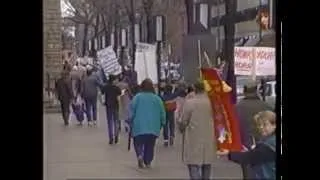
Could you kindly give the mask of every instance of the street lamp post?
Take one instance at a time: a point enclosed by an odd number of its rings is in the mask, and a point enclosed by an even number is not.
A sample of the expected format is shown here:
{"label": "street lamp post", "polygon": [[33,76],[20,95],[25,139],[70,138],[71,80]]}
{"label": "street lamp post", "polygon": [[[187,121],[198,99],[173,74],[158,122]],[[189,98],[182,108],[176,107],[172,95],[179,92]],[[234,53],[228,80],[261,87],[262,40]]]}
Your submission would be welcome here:
{"label": "street lamp post", "polygon": [[163,16],[158,15],[157,17],[156,15],[156,35],[157,47],[156,51],[157,59],[157,67],[158,85],[158,94],[160,94],[159,88],[160,89],[161,65],[161,44],[163,40]]}

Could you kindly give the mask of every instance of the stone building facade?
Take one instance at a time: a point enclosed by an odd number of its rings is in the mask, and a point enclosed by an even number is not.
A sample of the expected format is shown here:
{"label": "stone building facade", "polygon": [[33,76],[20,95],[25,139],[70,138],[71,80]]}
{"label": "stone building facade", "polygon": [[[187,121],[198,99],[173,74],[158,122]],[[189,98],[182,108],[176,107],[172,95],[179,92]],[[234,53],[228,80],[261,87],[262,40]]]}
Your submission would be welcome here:
{"label": "stone building facade", "polygon": [[43,0],[43,16],[44,21],[43,32],[43,59],[44,69],[43,73],[44,79],[44,86],[48,85],[48,76],[50,76],[50,86],[52,87],[54,78],[57,78],[62,68],[61,49],[61,24],[62,22],[61,15],[60,0]]}

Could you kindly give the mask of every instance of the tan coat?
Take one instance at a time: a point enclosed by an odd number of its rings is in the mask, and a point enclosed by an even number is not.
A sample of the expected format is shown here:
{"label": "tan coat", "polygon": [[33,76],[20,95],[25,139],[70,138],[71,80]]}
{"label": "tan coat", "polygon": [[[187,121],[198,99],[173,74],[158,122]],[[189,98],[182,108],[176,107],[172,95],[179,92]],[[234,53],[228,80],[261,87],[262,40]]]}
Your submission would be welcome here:
{"label": "tan coat", "polygon": [[[126,120],[130,117],[128,115],[129,108],[128,110],[129,106],[129,104],[130,98],[129,100],[129,95],[126,90],[126,92],[120,96],[119,101],[119,120]],[[119,82],[117,85],[121,90],[121,91],[129,88],[127,83],[123,82]]]}
{"label": "tan coat", "polygon": [[197,94],[191,99],[186,100],[183,108],[183,112],[181,122],[179,122],[180,127],[185,127],[183,138],[183,148],[182,152],[183,158],[183,162],[187,164],[211,164],[215,161],[217,157],[216,152],[216,144],[214,140],[214,132],[212,114],[211,105],[209,100],[206,94]]}

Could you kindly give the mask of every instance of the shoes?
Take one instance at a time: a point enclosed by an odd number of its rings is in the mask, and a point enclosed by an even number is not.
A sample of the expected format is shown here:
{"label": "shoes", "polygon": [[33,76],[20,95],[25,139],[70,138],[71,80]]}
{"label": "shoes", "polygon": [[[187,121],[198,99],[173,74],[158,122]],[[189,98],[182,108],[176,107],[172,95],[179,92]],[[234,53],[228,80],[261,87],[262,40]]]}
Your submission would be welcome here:
{"label": "shoes", "polygon": [[138,158],[138,167],[140,168],[144,168],[144,163],[142,158]]}
{"label": "shoes", "polygon": [[151,165],[149,164],[145,164],[145,168],[150,169],[151,167]]}
{"label": "shoes", "polygon": [[65,126],[68,126],[69,124],[68,120],[67,122],[66,120],[64,123]]}
{"label": "shoes", "polygon": [[167,147],[168,147],[169,143],[168,140],[164,140],[164,146]]}
{"label": "shoes", "polygon": [[119,140],[119,137],[117,135],[114,140],[114,143],[117,144]]}
{"label": "shoes", "polygon": [[91,126],[93,125],[91,121],[89,121],[88,124],[89,127],[93,127]]}
{"label": "shoes", "polygon": [[93,121],[93,124],[96,128],[97,124],[97,121],[95,121],[97,120]]}
{"label": "shoes", "polygon": [[109,145],[110,145],[114,144],[114,140],[112,139],[109,140]]}
{"label": "shoes", "polygon": [[174,142],[174,138],[172,137],[171,136],[169,142],[170,146],[173,146]]}

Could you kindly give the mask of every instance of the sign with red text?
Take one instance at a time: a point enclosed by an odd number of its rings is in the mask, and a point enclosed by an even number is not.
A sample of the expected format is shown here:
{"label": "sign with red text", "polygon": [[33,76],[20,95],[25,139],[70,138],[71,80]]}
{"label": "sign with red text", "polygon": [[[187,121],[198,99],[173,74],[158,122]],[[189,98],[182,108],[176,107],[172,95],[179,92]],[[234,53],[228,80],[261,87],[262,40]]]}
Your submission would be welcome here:
{"label": "sign with red text", "polygon": [[263,76],[276,75],[276,71],[275,56],[275,48],[261,47],[256,47],[255,50],[255,59],[254,59],[256,64],[255,67],[255,72],[257,76]]}
{"label": "sign with red text", "polygon": [[253,67],[253,55],[254,55],[252,47],[235,47],[234,51],[234,55],[235,73],[237,75],[248,75],[248,76],[252,75]]}
{"label": "sign with red text", "polygon": [[234,52],[234,53],[235,74],[240,75],[253,76],[251,75],[264,76],[275,75],[276,70],[275,59],[275,48],[263,47],[235,47]]}

